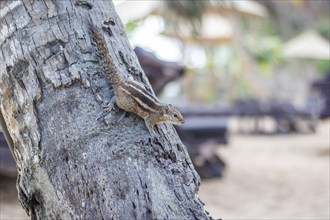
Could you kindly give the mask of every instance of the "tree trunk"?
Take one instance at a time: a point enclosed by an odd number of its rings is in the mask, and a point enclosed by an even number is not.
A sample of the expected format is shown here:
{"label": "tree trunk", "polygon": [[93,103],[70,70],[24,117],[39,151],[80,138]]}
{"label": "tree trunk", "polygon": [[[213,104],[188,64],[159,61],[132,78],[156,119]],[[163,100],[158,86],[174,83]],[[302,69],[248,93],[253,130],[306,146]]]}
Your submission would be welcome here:
{"label": "tree trunk", "polygon": [[112,58],[118,69],[127,77],[131,77],[151,88],[128,42],[121,22],[114,10],[113,4],[109,1],[81,1],[24,0],[20,1],[0,1],[0,109],[4,118],[5,126],[13,142],[13,153],[17,163],[18,174],[17,187],[21,204],[32,219],[197,219],[209,219],[197,194],[200,180],[183,145],[171,125],[156,126],[160,137],[151,137],[146,128],[143,120],[136,115],[126,113],[125,117],[119,121],[122,110],[113,110],[110,114],[102,111],[113,95],[109,80],[102,71],[96,49],[89,32],[88,23],[106,30],[104,35]]}

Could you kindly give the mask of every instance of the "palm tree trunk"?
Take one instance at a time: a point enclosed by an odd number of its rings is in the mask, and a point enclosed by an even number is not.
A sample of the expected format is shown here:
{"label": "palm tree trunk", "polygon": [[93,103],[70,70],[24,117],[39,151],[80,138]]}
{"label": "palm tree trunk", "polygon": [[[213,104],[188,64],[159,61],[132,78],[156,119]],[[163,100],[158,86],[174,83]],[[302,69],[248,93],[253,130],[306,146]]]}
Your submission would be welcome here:
{"label": "palm tree trunk", "polygon": [[88,22],[98,27],[105,26],[108,34],[106,38],[110,54],[120,71],[151,88],[128,42],[121,22],[115,12],[113,4],[109,1],[60,1],[42,0],[36,1],[23,0],[19,1],[0,1],[0,107],[4,120],[3,129],[7,130],[13,143],[13,153],[16,160],[18,172],[17,186],[20,202],[32,219],[209,219],[200,201],[196,196],[200,180],[183,145],[171,125],[158,125],[159,139],[150,136],[142,119],[132,114],[128,114],[120,121],[115,117],[123,113],[119,109],[112,114],[102,113],[103,108],[112,98],[111,84],[102,71],[95,47],[92,42],[88,27]]}

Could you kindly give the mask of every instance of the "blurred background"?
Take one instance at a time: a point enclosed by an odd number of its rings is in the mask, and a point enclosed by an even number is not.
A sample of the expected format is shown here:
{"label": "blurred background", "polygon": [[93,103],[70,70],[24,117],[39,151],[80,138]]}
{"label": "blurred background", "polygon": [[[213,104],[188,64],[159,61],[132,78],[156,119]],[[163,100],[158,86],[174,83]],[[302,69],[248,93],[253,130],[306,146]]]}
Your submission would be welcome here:
{"label": "blurred background", "polygon": [[[202,179],[199,195],[210,215],[215,218],[234,219],[329,219],[330,193],[329,189],[330,157],[330,43],[330,29],[329,18],[330,4],[328,0],[278,0],[204,1],[199,0],[181,1],[140,1],[116,0],[114,3],[118,14],[122,20],[132,46],[156,94],[162,101],[171,103],[180,109],[186,120],[184,125],[176,127],[178,134],[188,150],[195,167]],[[15,165],[2,137],[0,144],[1,155],[0,160],[1,185],[0,219],[26,218],[24,212],[18,203],[15,188]]]}

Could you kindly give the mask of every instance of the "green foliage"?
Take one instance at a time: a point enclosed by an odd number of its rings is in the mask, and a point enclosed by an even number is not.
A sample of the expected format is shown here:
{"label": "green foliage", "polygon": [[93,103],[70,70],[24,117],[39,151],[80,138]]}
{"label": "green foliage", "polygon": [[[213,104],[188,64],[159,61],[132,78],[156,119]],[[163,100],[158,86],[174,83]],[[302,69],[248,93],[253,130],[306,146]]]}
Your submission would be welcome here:
{"label": "green foliage", "polygon": [[131,33],[139,26],[140,22],[141,21],[130,21],[132,22],[127,22],[124,27],[126,32],[127,33]]}
{"label": "green foliage", "polygon": [[189,28],[194,35],[198,34],[198,30],[200,30],[201,23],[203,14],[206,7],[209,2],[209,0],[184,0],[174,1],[170,0],[168,1],[164,1],[165,7],[164,15],[167,27],[169,28],[172,27],[176,27],[180,22],[180,21],[185,23]]}
{"label": "green foliage", "polygon": [[251,36],[246,40],[246,44],[245,44],[248,50],[252,55],[254,59],[258,62],[260,68],[263,73],[270,73],[274,65],[276,65],[281,59],[281,48],[282,44],[281,39],[275,36]]}
{"label": "green foliage", "polygon": [[329,19],[328,17],[325,19],[323,19],[318,22],[317,27],[318,32],[324,37],[328,39],[329,41],[330,39],[330,23],[328,19]]}
{"label": "green foliage", "polygon": [[326,72],[330,70],[330,60],[321,60],[317,62],[316,65],[317,69],[317,73],[321,75],[325,74]]}
{"label": "green foliage", "polygon": [[201,20],[204,9],[208,1],[206,0],[191,0],[189,1],[167,1],[165,2],[169,10],[173,11],[174,12],[179,16],[184,18],[188,20]]}
{"label": "green foliage", "polygon": [[[318,31],[321,35],[329,40],[330,40],[330,23],[328,19],[330,19],[327,17],[323,19],[322,19],[318,22],[317,27],[316,27]],[[328,60],[319,60],[321,61],[317,61],[316,65],[317,69],[317,72],[321,75],[330,70],[330,61]]]}

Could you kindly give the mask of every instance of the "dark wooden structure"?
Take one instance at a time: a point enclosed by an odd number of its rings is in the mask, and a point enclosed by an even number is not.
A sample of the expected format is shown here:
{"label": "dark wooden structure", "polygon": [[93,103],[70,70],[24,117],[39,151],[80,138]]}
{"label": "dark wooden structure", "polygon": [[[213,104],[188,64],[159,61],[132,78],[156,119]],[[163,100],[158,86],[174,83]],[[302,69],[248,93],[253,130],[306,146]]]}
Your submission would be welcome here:
{"label": "dark wooden structure", "polygon": [[225,162],[221,158],[216,152],[218,145],[226,145],[228,142],[228,131],[227,118],[210,116],[206,116],[202,117],[198,116],[187,115],[183,112],[186,122],[183,126],[176,126],[176,129],[180,137],[183,142],[187,147],[191,158],[194,164],[196,170],[204,180],[207,178],[222,177],[225,166]]}
{"label": "dark wooden structure", "polygon": [[152,86],[155,93],[158,95],[167,83],[181,77],[182,76],[184,72],[184,68],[180,65],[176,63],[172,62],[168,62],[160,60],[152,53],[145,50],[137,46],[134,50],[144,71],[147,76],[149,81]]}
{"label": "dark wooden structure", "polygon": [[[251,133],[255,133],[266,134],[261,125],[262,120],[267,117],[272,119],[276,124],[276,130],[270,133],[275,134],[291,133],[308,132],[315,132],[316,127],[317,123],[317,114],[313,109],[309,108],[299,108],[288,102],[274,99],[270,99],[265,101],[260,101],[251,97],[250,99],[241,100],[237,100],[227,111],[230,115],[234,115],[239,117],[241,122],[248,118],[254,120],[254,126],[247,131]],[[244,131],[241,126],[241,131]]]}
{"label": "dark wooden structure", "polygon": [[3,133],[0,132],[0,175],[4,175],[6,176],[13,177],[17,175],[15,160],[14,160],[12,155],[7,145],[5,137],[4,137]]}
{"label": "dark wooden structure", "polygon": [[322,107],[321,111],[319,115],[320,118],[323,119],[330,117],[330,69],[327,74],[322,78],[313,82],[311,86],[313,90],[317,92],[321,96],[322,100]]}
{"label": "dark wooden structure", "polygon": [[[216,109],[203,109],[199,106],[194,107],[179,108],[185,119],[185,125],[175,127],[181,139],[187,148],[196,170],[202,178],[222,177],[225,166],[225,163],[216,152],[217,146],[228,144],[228,138],[227,119],[222,116],[218,111],[213,111]],[[137,47],[134,50],[144,71],[146,74],[156,94],[159,94],[166,84],[169,82],[179,78],[184,74],[184,68],[180,65],[176,63],[159,60],[155,55],[141,48]]]}

